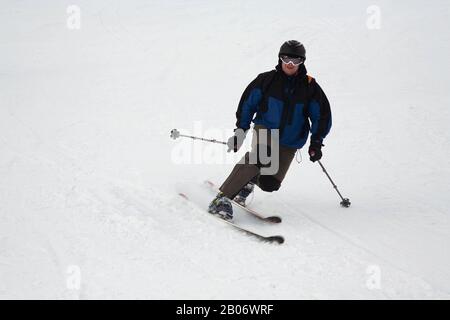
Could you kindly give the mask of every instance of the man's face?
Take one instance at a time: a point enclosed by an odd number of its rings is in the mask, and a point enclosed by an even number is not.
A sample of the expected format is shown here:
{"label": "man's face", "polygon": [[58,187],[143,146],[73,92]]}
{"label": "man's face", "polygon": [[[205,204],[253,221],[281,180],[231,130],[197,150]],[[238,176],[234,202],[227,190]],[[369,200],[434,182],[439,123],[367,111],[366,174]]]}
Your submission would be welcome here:
{"label": "man's face", "polygon": [[282,67],[282,69],[286,75],[291,76],[296,74],[298,70],[300,65],[305,61],[305,58],[297,56],[280,55],[279,57],[281,61]]}
{"label": "man's face", "polygon": [[282,69],[285,74],[289,76],[291,76],[296,74],[299,68],[299,66],[295,66],[291,63],[285,64],[287,63],[282,62]]}

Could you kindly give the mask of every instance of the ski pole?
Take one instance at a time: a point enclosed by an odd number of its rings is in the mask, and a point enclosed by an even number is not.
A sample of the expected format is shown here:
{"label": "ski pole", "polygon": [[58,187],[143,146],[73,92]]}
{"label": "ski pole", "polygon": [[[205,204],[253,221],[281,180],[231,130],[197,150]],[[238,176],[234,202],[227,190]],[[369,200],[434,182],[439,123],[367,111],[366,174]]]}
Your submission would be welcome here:
{"label": "ski pole", "polygon": [[204,138],[187,135],[180,134],[180,133],[177,129],[173,129],[172,131],[171,129],[170,137],[175,140],[176,139],[180,137],[185,137],[190,138],[194,140],[199,140],[214,143],[224,144],[226,145],[227,143],[223,141],[218,141],[214,139],[206,139]]}
{"label": "ski pole", "polygon": [[349,207],[351,203],[349,199],[347,198],[343,198],[343,197],[339,191],[337,187],[322,164],[319,159],[318,162],[321,167],[323,171],[326,175],[332,184],[335,189],[342,200],[340,203],[341,206],[345,207]]}

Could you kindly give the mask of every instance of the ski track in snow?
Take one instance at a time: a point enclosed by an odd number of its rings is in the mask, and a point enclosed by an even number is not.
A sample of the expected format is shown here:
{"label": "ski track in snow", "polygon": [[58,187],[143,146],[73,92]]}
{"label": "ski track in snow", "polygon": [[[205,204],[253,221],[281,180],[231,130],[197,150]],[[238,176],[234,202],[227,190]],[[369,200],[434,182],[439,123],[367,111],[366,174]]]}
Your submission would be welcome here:
{"label": "ski track in snow", "polygon": [[[291,1],[282,6],[268,1],[225,2],[195,1],[79,1],[83,24],[79,31],[67,30],[65,8],[47,0],[37,3],[6,1],[0,7],[0,18],[4,26],[0,31],[0,256],[0,298],[79,299],[299,299],[441,299],[450,297],[449,204],[449,98],[446,87],[450,80],[446,70],[450,53],[449,2],[438,0],[423,7],[420,1],[381,2],[382,28],[370,31],[365,25],[367,4],[353,0],[341,6],[331,1]],[[175,164],[172,158],[173,148],[191,141],[173,141],[168,138],[170,129],[177,128],[193,131],[195,121],[202,121],[204,136],[225,140],[224,130],[232,129],[236,105],[245,86],[259,73],[273,68],[281,41],[297,37],[307,46],[307,68],[328,94],[333,110],[333,127],[324,147],[324,163],[342,193],[352,201],[350,209],[339,208],[339,199],[318,166],[309,162],[304,150],[301,164],[293,163],[280,191],[269,195],[257,190],[249,206],[266,215],[280,215],[284,220],[279,226],[262,222],[236,209],[235,222],[266,235],[284,235],[286,242],[281,245],[263,243],[211,218],[205,208],[215,195],[201,184],[207,178],[220,185],[240,155],[224,155],[223,147],[198,143],[190,145],[229,163]],[[71,287],[73,265],[80,269],[79,288]],[[369,287],[373,269],[379,270],[379,287]],[[193,193],[197,204],[184,201],[177,192]]]}

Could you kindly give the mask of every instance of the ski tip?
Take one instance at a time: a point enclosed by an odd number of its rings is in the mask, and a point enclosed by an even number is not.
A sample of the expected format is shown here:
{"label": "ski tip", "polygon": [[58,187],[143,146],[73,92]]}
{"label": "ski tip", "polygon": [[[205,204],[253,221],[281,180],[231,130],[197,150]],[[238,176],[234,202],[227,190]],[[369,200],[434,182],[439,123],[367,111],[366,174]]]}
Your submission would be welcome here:
{"label": "ski tip", "polygon": [[285,241],[285,239],[281,236],[271,236],[266,238],[266,240],[269,242],[275,242],[279,244],[283,244]]}
{"label": "ski tip", "polygon": [[281,223],[282,221],[281,217],[275,216],[272,216],[264,218],[264,220],[272,223]]}
{"label": "ski tip", "polygon": [[177,194],[185,199],[188,199],[188,197],[183,193],[179,193]]}
{"label": "ski tip", "polygon": [[214,183],[209,180],[205,180],[204,183],[206,185],[210,187],[214,187],[215,186]]}

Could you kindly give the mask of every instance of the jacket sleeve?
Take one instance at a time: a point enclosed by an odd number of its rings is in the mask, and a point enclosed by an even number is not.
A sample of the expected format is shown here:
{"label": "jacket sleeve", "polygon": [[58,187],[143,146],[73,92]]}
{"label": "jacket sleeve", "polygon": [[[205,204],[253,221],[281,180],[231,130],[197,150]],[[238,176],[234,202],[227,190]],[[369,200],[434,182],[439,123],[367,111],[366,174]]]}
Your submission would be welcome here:
{"label": "jacket sleeve", "polygon": [[236,128],[240,128],[247,131],[250,127],[251,122],[259,104],[260,104],[262,97],[262,91],[261,87],[263,74],[259,74],[247,87],[243,93],[240,100],[236,114]]}
{"label": "jacket sleeve", "polygon": [[320,86],[314,80],[314,85],[312,98],[309,103],[308,107],[308,111],[309,117],[311,121],[311,141],[318,142],[322,143],[323,139],[326,137],[330,130],[332,125],[332,118],[330,106],[329,102],[324,92]]}

